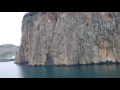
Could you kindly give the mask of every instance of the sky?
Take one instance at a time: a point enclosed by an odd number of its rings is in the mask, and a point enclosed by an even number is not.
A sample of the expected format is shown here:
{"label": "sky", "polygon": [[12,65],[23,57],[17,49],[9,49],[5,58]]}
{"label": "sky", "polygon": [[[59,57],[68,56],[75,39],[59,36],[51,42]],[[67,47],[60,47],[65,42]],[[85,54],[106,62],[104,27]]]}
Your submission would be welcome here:
{"label": "sky", "polygon": [[5,44],[13,44],[19,46],[21,41],[21,29],[23,16],[28,12],[0,12],[0,45]]}

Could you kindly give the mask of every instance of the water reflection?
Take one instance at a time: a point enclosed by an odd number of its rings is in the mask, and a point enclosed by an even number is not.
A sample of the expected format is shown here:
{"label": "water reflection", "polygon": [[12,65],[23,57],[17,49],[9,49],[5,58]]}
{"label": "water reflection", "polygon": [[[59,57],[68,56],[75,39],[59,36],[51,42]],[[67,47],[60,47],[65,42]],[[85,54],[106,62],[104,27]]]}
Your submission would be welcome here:
{"label": "water reflection", "polygon": [[48,66],[34,67],[30,67],[24,64],[14,64],[14,62],[4,62],[0,63],[0,78],[4,77],[5,78],[111,78],[109,77],[114,78],[119,78],[120,76],[120,65],[114,65],[116,64],[108,65],[90,65],[74,66],[69,67],[55,66]]}

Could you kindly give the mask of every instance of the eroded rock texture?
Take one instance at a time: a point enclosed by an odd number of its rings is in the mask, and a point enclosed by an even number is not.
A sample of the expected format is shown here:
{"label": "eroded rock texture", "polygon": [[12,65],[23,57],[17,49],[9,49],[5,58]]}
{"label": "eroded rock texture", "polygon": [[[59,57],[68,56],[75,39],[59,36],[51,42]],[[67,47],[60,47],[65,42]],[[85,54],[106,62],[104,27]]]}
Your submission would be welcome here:
{"label": "eroded rock texture", "polygon": [[86,64],[104,62],[109,61],[116,62],[120,62],[120,13],[118,12],[30,12],[25,15],[24,16],[22,23],[22,35],[20,48],[18,53],[16,57],[15,63],[28,62],[29,65],[69,65]]}

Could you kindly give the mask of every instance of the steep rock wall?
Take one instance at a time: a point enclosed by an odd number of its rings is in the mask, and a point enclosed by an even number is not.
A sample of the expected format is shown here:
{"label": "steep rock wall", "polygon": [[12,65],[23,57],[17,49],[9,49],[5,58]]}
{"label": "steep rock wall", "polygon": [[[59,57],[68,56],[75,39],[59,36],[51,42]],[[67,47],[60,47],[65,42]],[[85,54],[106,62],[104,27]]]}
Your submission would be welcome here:
{"label": "steep rock wall", "polygon": [[15,64],[16,63],[26,62],[30,65],[69,65],[86,64],[97,63],[109,61],[114,62],[120,62],[120,13],[118,12],[30,12],[25,15],[24,15],[22,23],[22,35],[20,48],[18,53],[16,56]]}

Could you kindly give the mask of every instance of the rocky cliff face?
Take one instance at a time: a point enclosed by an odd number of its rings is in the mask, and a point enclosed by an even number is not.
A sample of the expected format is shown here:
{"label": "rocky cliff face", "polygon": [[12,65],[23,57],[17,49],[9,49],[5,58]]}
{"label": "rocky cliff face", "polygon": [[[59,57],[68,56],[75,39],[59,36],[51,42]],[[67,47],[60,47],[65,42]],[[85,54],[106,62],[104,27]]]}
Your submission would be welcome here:
{"label": "rocky cliff face", "polygon": [[32,12],[25,14],[22,23],[22,34],[21,43],[20,47],[19,52],[16,57],[15,63],[27,62],[30,65],[69,65],[86,64],[97,63],[109,61],[113,62],[120,62],[120,12]]}

